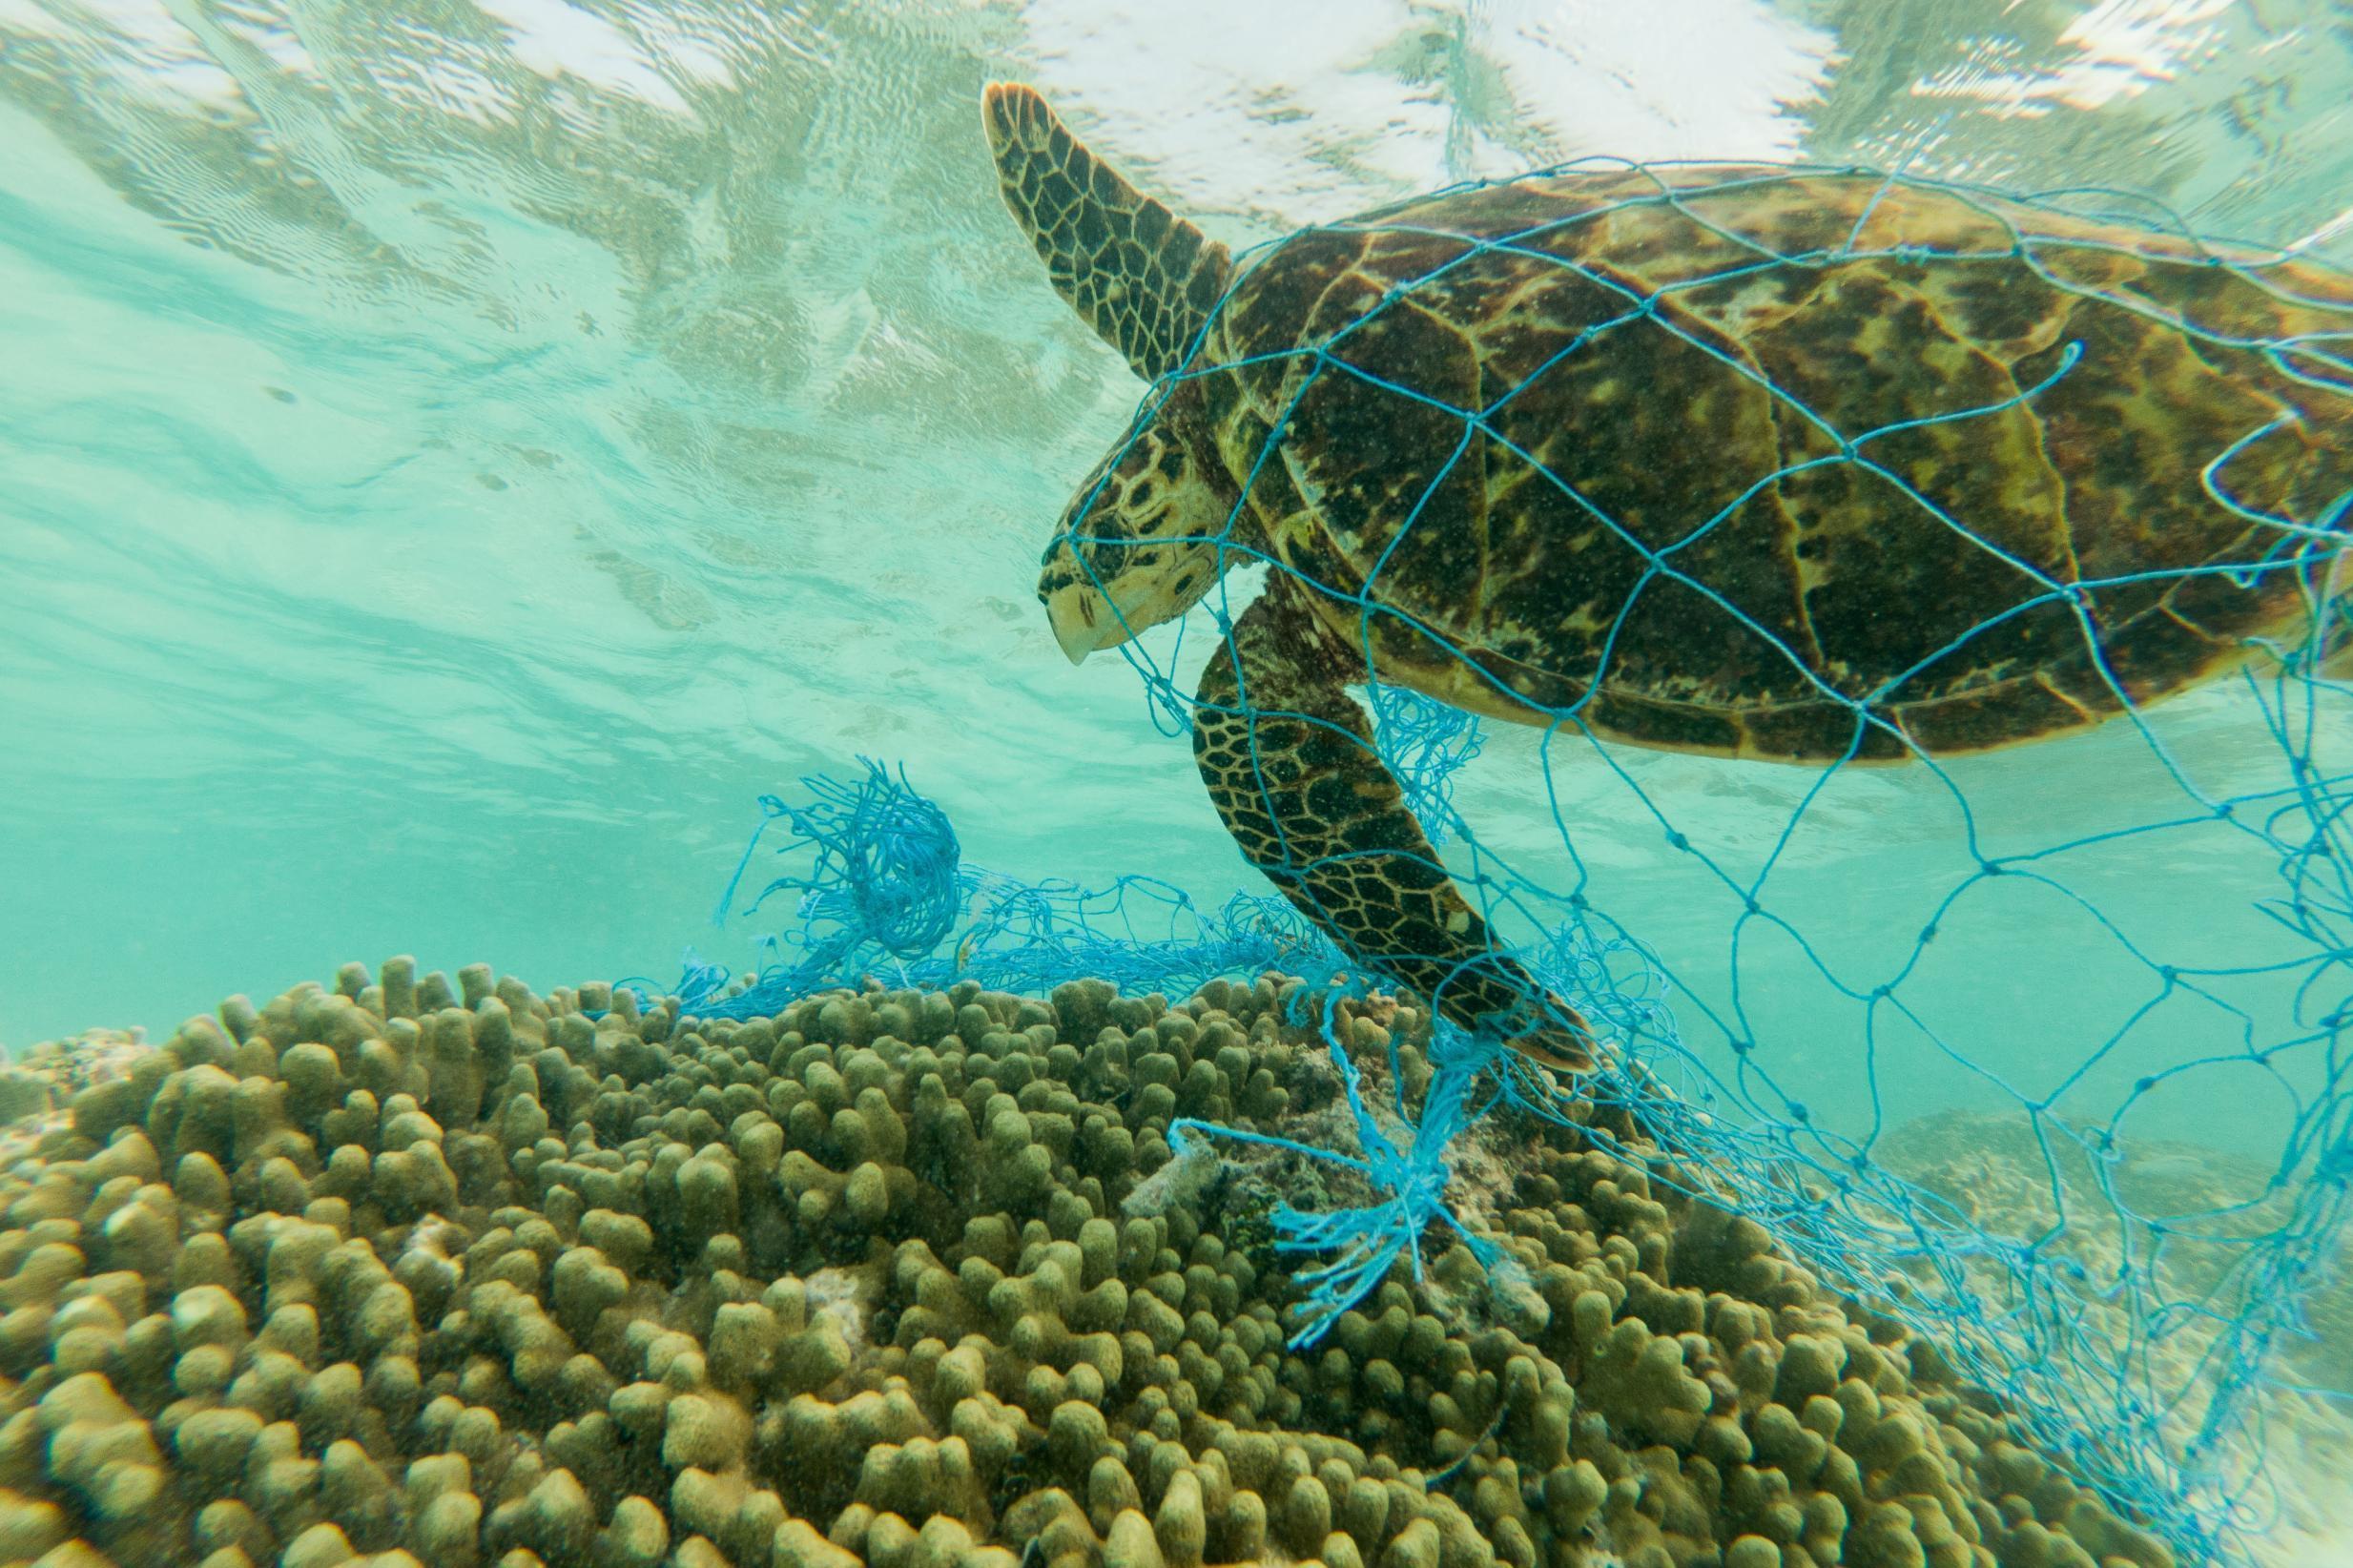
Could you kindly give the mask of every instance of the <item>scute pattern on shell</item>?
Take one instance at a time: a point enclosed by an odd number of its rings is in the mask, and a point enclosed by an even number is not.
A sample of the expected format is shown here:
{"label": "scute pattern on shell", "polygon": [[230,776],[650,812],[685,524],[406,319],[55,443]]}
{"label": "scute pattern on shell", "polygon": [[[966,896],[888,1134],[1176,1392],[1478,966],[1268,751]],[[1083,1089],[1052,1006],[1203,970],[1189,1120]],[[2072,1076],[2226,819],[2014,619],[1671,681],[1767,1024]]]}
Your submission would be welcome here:
{"label": "scute pattern on shell", "polygon": [[[1998,747],[2102,719],[2233,667],[2252,638],[2299,634],[2306,613],[2298,572],[2271,571],[2250,586],[2222,570],[2279,555],[2284,532],[2243,512],[2317,524],[2353,488],[2353,378],[2316,351],[2299,363],[2292,340],[2353,333],[2353,284],[2297,263],[2218,262],[2189,241],[1875,173],[1698,167],[1560,175],[1442,195],[1292,237],[1247,272],[1212,328],[1206,377],[1221,445],[1283,564],[1325,591],[1324,609],[1385,674],[1476,711],[1523,719],[1571,710],[1606,739],[1785,760],[1884,757]],[[1857,703],[1902,731],[1858,724]]]}

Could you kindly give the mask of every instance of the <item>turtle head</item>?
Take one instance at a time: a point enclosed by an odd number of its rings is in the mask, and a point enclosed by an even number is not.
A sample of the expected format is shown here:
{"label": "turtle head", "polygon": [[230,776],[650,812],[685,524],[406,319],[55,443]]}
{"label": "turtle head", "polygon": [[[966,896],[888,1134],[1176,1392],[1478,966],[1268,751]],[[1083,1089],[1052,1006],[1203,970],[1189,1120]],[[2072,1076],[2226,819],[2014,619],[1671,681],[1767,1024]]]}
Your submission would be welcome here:
{"label": "turtle head", "polygon": [[1239,497],[1218,455],[1200,382],[1183,376],[1234,275],[1228,249],[1141,192],[1090,152],[1030,87],[999,82],[984,92],[983,121],[1003,198],[1066,301],[1143,377],[1163,386],[1129,434],[1095,470],[1064,513],[1043,558],[1040,590],[1060,646],[1074,662],[1183,612],[1211,588],[1232,557],[1230,535]]}
{"label": "turtle head", "polygon": [[1122,644],[1145,629],[1183,614],[1215,584],[1238,553],[1232,532],[1239,516],[1239,493],[1210,444],[1196,384],[1183,382],[1096,468],[1066,508],[1042,557],[1039,591],[1060,648],[1076,664],[1094,651]]}

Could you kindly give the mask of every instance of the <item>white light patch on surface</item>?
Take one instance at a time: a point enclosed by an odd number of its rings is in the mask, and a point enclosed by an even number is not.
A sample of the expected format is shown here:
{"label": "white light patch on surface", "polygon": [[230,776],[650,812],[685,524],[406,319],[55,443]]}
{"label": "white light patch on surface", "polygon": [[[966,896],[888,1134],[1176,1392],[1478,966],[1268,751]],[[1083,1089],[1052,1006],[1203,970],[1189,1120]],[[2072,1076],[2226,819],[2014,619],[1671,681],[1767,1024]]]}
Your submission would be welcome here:
{"label": "white light patch on surface", "polygon": [[271,6],[221,7],[221,28],[248,44],[288,72],[317,79],[316,59],[300,40],[283,12]]}
{"label": "white light patch on surface", "polygon": [[[28,33],[53,39],[76,55],[102,56],[112,77],[127,93],[152,104],[178,110],[192,105],[213,111],[242,106],[244,96],[236,77],[214,61],[204,43],[159,0],[81,0],[52,12],[36,6],[9,13],[25,21]],[[113,48],[93,49],[101,36]]]}
{"label": "white light patch on surface", "polygon": [[2014,46],[1989,39],[1974,61],[1914,83],[1914,95],[1975,99],[1995,115],[2033,117],[2062,108],[2090,111],[2135,96],[2175,79],[2218,47],[2223,35],[2215,20],[2233,9],[2236,0],[2105,0],[2066,26],[2058,41],[2078,52],[2054,69],[2038,72],[2002,70]]}
{"label": "white light patch on surface", "polygon": [[642,47],[610,23],[560,0],[475,0],[478,8],[506,28],[509,46],[517,61],[550,79],[566,75],[609,91],[630,94],[650,105],[691,118],[691,112]]}
{"label": "white light patch on surface", "polygon": [[1833,53],[1830,37],[1744,0],[1512,0],[1474,8],[1396,0],[1312,0],[1273,10],[1259,0],[1207,0],[1175,18],[1165,7],[1127,0],[1042,0],[1023,10],[1036,84],[1154,189],[1190,211],[1246,215],[1275,230],[1335,217],[1467,177],[1503,177],[1579,155],[1764,157],[1788,155],[1804,127],[1789,108],[1812,98]]}
{"label": "white light patch on surface", "polygon": [[2349,206],[2335,217],[2284,247],[2291,252],[2306,250],[2325,243],[2353,229],[2353,206]]}
{"label": "white light patch on surface", "polygon": [[630,26],[672,71],[712,90],[733,91],[741,86],[723,43],[724,24],[691,8],[650,5],[629,8]]}

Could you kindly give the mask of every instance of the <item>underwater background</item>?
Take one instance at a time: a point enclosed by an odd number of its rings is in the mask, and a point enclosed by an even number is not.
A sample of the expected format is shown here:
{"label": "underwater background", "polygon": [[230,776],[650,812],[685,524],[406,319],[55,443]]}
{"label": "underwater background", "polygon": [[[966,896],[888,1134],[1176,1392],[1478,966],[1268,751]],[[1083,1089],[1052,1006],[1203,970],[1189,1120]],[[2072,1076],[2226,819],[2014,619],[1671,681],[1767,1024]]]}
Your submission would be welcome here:
{"label": "underwater background", "polygon": [[[978,125],[983,81],[1027,79],[1139,182],[1237,249],[1435,186],[1586,156],[1854,160],[2028,190],[2098,185],[2156,196],[2196,229],[2353,265],[2353,20],[2336,4],[1655,3],[1029,4],[366,3],[0,0],[0,1045],[130,1026],[160,1039],[185,1015],[403,952],[430,970],[485,960],[539,987],[678,971],[683,949],[741,968],[781,918],[710,918],[769,792],[886,758],[948,815],[968,859],[1017,879],[1159,877],[1211,906],[1266,885],[1244,866],[1134,671],[1114,656],[1068,667],[1033,595],[1038,554],[1073,487],[1125,427],[1142,387],[1051,292],[1001,204]],[[2312,1180],[2343,1116],[2284,1147],[2281,1131],[2345,1095],[2340,1045],[2251,1060],[2251,1046],[2298,1036],[2316,936],[2281,856],[2223,823],[2109,839],[2181,814],[2186,777],[2207,795],[2275,799],[2290,775],[2277,699],[2226,687],[2186,696],[2132,726],[1928,770],[1819,774],[1655,753],[1541,757],[1541,733],[1492,727],[1452,785],[1460,818],[1530,883],[1584,894],[1674,977],[1693,1051],[1720,1015],[1768,1048],[1780,1097],[1912,1176],[2005,1149],[2033,1186],[2033,1136],[1994,1118],[2030,1100],[2120,1128],[2126,1209],[2155,1212],[2194,1174],[2211,1208]],[[1994,856],[2063,846],[2067,892],[1977,888],[1932,948],[1916,939],[1979,853]],[[1907,1021],[1881,1021],[1868,1061],[1852,1001],[1913,955]],[[1729,942],[1740,881],[1771,858],[1778,926]],[[2353,760],[2342,704],[2302,745],[2323,774]],[[1211,639],[1160,632],[1160,659],[1186,691]],[[2343,1312],[2331,1230],[2309,1238],[2319,1301]],[[2219,970],[2202,1001],[2151,986],[2157,963]],[[2353,1390],[2328,1350],[2293,1379]]]}
{"label": "underwater background", "polygon": [[[1024,877],[1154,874],[1215,898],[1246,879],[1178,742],[1155,732],[1134,675],[1112,657],[1069,669],[1033,599],[1037,556],[1071,489],[1125,423],[1140,386],[1050,292],[997,196],[974,107],[983,79],[1028,76],[1166,200],[1240,243],[1453,180],[1588,155],[1896,159],[1929,142],[1934,172],[2026,186],[2116,183],[2169,199],[2201,229],[2353,257],[2344,155],[2353,41],[2330,6],[1339,6],[1169,15],[1149,5],[202,10],[13,1],[0,16],[0,112],[8,116],[0,279],[0,681],[11,743],[0,752],[9,898],[0,903],[0,1040],[19,1044],[98,1022],[167,1026],[224,984],[273,989],[341,958],[407,950],[444,967],[484,956],[526,977],[664,971],[690,940],[721,961],[750,961],[706,922],[766,789],[871,754],[905,762],[979,862]],[[1778,830],[1796,774],[1635,757],[1756,833]],[[1524,819],[1533,733],[1492,736],[1459,804],[1484,836]],[[2064,810],[2116,786],[2087,750],[1997,772]],[[1862,894],[1885,875],[1859,845],[1828,898]],[[1618,854],[1646,871],[1672,859],[1631,819]],[[1878,831],[1943,834],[1927,816]]]}

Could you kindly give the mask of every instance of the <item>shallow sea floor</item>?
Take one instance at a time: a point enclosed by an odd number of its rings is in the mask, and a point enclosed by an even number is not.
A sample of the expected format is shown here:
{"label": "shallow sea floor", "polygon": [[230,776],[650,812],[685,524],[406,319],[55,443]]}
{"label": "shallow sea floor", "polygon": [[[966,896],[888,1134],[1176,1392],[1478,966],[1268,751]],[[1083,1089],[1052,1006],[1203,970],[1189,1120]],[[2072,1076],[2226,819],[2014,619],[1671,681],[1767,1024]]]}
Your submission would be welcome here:
{"label": "shallow sea floor", "polygon": [[[1934,1347],[1827,1293],[1757,1228],[1678,1195],[1676,1160],[1601,1154],[1579,1128],[1498,1113],[1455,1153],[1449,1202],[1501,1251],[1485,1266],[1436,1231],[1424,1278],[1400,1263],[1313,1349],[1285,1349],[1304,1293],[1300,1259],[1269,1248],[1272,1201],[1332,1210],[1366,1198],[1361,1183],[1290,1153],[1181,1151],[1178,1118],[1326,1146],[1345,1138],[1339,1080],[1319,1040],[1280,1021],[1294,981],[1216,982],[1178,1007],[1080,981],[1032,1001],[978,988],[813,996],[770,1019],[703,1023],[601,984],[540,996],[478,965],[451,980],[402,960],[190,1020],[160,1048],[102,1033],[34,1051],[0,1080],[16,1116],[0,1146],[7,1312],[0,1325],[0,1535],[31,1557],[76,1536],[99,1553],[43,1564],[425,1562],[1012,1565],[1032,1537],[1054,1563],[1601,1564],[1969,1562],[1973,1542],[2014,1563],[2068,1562],[2060,1539],[2141,1568],[2167,1558],[2035,1454],[2036,1437],[1958,1386]],[[2349,1428],[2264,1403],[2277,1523],[2246,1545],[2267,1565],[2335,1562]],[[2033,1227],[2033,1171],[1986,1129],[1954,1118],[1906,1140],[1925,1186],[1947,1180]],[[1334,1016],[1378,1099],[1393,1042],[1409,1096],[1430,1080],[1425,1020],[1378,997]],[[2344,1313],[2323,1301],[2307,1375],[2346,1370]],[[2151,1183],[2203,1179],[2155,1150],[2139,1173]]]}

